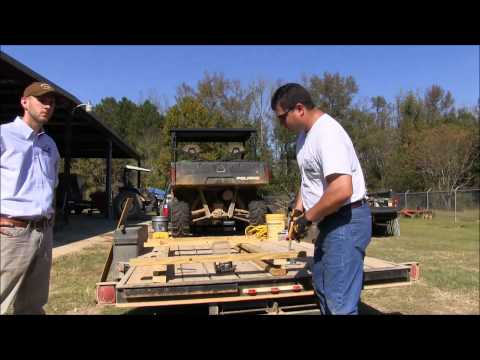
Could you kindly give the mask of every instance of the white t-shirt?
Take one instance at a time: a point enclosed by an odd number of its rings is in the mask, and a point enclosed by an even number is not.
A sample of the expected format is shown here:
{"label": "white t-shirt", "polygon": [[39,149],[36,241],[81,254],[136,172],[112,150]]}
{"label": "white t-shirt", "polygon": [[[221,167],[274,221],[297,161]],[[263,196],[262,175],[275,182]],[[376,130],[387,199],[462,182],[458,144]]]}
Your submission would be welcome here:
{"label": "white t-shirt", "polygon": [[332,174],[347,174],[352,176],[353,192],[351,198],[344,203],[348,204],[364,198],[366,194],[366,190],[363,172],[351,140],[347,133],[337,121],[327,114],[323,114],[313,125],[307,133],[303,132],[298,136],[296,147],[297,160],[301,174],[301,194],[305,210],[309,210],[319,201],[323,194],[327,184],[325,178]]}

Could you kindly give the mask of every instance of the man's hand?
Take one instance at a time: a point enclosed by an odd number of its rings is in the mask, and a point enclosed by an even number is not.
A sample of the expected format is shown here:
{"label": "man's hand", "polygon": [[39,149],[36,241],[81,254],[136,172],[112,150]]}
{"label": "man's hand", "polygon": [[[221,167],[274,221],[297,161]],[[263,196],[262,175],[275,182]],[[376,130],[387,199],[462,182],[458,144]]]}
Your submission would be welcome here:
{"label": "man's hand", "polygon": [[293,208],[292,219],[294,219],[301,216],[302,214],[303,216],[303,211],[297,208],[295,208],[294,210]]}
{"label": "man's hand", "polygon": [[295,219],[303,215],[303,211],[297,208],[292,209],[290,208],[289,207],[288,225],[287,240],[290,240],[295,238],[294,228],[293,230]]}
{"label": "man's hand", "polygon": [[311,226],[312,222],[307,220],[304,215],[305,214],[303,214],[299,216],[295,218],[294,217],[293,231],[296,239],[300,239],[304,237],[306,234],[308,230],[309,226]]}

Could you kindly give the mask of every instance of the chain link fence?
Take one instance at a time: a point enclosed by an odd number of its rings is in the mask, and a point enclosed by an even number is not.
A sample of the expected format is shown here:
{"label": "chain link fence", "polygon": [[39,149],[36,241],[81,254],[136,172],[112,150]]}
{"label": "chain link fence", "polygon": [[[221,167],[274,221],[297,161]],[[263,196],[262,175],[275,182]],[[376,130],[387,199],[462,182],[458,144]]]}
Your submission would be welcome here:
{"label": "chain link fence", "polygon": [[400,208],[417,209],[424,209],[433,211],[434,216],[449,218],[454,222],[461,221],[478,221],[480,213],[479,211],[480,205],[480,189],[467,189],[448,192],[439,192],[435,191],[421,192],[415,192],[393,193],[398,199],[400,204]]}

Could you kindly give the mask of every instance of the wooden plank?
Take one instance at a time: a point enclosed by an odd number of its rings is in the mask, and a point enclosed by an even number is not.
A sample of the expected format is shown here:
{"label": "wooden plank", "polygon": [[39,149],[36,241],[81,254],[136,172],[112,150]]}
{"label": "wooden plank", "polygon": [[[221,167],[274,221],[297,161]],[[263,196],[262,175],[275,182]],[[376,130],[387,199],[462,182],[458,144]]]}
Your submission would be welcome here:
{"label": "wooden plank", "polygon": [[175,256],[163,258],[135,258],[130,260],[130,265],[156,265],[179,264],[186,264],[204,262],[219,262],[238,261],[261,260],[266,260],[286,258],[295,258],[299,257],[303,254],[292,250],[291,252],[267,253],[268,252],[256,253],[221,255],[184,256]]}
{"label": "wooden plank", "polygon": [[127,283],[131,276],[134,272],[136,268],[136,266],[131,265],[126,274],[122,277],[118,283],[117,287],[125,285]]}
{"label": "wooden plank", "polygon": [[167,281],[167,265],[158,265],[156,266],[152,266],[152,282],[155,283],[166,283]]}
{"label": "wooden plank", "polygon": [[[112,241],[107,258],[102,271],[100,282],[104,282],[107,278],[112,264],[113,256],[113,244],[114,240],[112,237]],[[127,214],[130,207],[133,199],[131,198],[127,198],[127,199],[124,206],[116,228],[118,230],[125,220],[126,218],[126,214]]]}
{"label": "wooden plank", "polygon": [[211,246],[215,242],[222,241],[226,241],[230,242],[232,246],[234,246],[240,243],[248,243],[255,244],[268,241],[253,237],[249,237],[241,235],[239,236],[222,236],[214,237],[216,236],[205,237],[183,238],[156,239],[149,238],[147,242],[145,243],[144,247],[155,247],[165,245],[165,246],[188,245],[200,245]]}
{"label": "wooden plank", "polygon": [[[257,260],[252,260],[253,263],[259,268],[264,271],[269,273],[273,276],[284,276],[287,274],[287,270],[278,266],[273,266],[275,265],[267,261]],[[254,245],[248,244],[240,244],[239,247],[240,248],[250,253],[258,253],[262,251],[263,250],[259,247]]]}
{"label": "wooden plank", "polygon": [[147,283],[164,284],[168,282],[167,274],[167,265],[162,265],[158,266],[137,266],[127,282],[128,285],[137,284],[149,284]]}
{"label": "wooden plank", "polygon": [[[291,244],[294,251],[304,251],[306,256],[300,259],[296,259],[294,264],[289,263],[286,259],[274,259],[272,264],[275,266],[280,265],[288,271],[295,269],[299,270],[305,268],[307,264],[313,264],[313,256],[314,248],[313,244],[305,243],[305,245],[296,242]],[[263,242],[257,246],[263,251],[288,251],[289,244],[285,241],[269,241],[267,242]]]}
{"label": "wooden plank", "polygon": [[128,197],[123,208],[121,215],[117,224],[117,231],[125,221],[132,202],[134,198]]}
{"label": "wooden plank", "polygon": [[113,258],[113,242],[110,246],[109,252],[105,263],[103,267],[103,270],[101,275],[100,282],[104,282],[107,281],[108,274],[112,264]]}
{"label": "wooden plank", "polygon": [[256,245],[261,247],[265,251],[291,251],[293,250],[298,251],[304,250],[307,256],[313,256],[314,252],[314,244],[308,243],[302,243],[292,242],[292,250],[289,249],[289,245],[288,241],[266,241],[256,244]]}
{"label": "wooden plank", "polygon": [[373,268],[382,268],[395,266],[399,265],[391,262],[379,259],[366,256],[364,260],[364,263]]}
{"label": "wooden plank", "polygon": [[269,275],[267,271],[267,273],[263,273],[255,263],[251,261],[242,261],[236,263],[236,273],[239,278],[244,279],[251,278],[255,278],[259,276],[260,275]]}
{"label": "wooden plank", "polygon": [[[199,281],[203,281],[210,280],[209,272],[206,268],[203,263],[192,263],[194,264],[182,265],[182,267],[184,272],[184,276],[183,280],[186,281],[192,280]],[[197,256],[204,252],[209,250],[204,249],[200,249],[200,252],[195,245],[194,250]],[[208,252],[211,253],[211,250]]]}
{"label": "wooden plank", "polygon": [[142,284],[151,283],[153,275],[152,276],[152,271],[151,267],[137,266],[126,283],[126,284],[130,285],[135,284]]}
{"label": "wooden plank", "polygon": [[286,268],[282,267],[275,266],[275,264],[271,264],[266,261],[262,261],[254,260],[254,264],[261,268],[265,271],[269,273],[273,276],[284,276],[286,275],[288,271]]}
{"label": "wooden plank", "polygon": [[403,282],[396,282],[381,284],[377,284],[365,285],[363,289],[366,290],[376,289],[387,288],[403,286],[408,286],[412,285],[412,282],[410,281],[407,281]]}

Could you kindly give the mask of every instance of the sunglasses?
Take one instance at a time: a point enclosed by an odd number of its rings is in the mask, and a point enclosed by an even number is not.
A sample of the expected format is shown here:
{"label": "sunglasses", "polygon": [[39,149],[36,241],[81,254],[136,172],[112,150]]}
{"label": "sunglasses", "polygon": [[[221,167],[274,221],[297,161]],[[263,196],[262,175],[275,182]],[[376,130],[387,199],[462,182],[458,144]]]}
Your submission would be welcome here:
{"label": "sunglasses", "polygon": [[293,110],[294,109],[290,109],[286,110],[283,114],[277,115],[277,118],[281,120],[283,122],[285,122],[287,118],[289,112]]}

